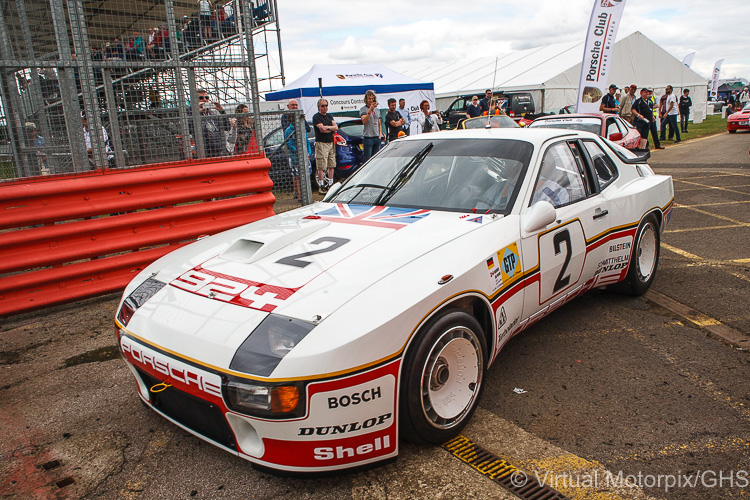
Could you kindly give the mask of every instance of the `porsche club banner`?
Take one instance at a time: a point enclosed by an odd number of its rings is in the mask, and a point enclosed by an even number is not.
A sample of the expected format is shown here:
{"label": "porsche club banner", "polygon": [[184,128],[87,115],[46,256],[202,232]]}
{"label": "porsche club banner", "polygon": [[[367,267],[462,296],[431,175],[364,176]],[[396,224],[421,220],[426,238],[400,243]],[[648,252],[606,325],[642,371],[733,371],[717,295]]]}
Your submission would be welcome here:
{"label": "porsche club banner", "polygon": [[720,69],[723,59],[719,59],[721,60],[716,61],[712,74],[710,85],[710,96],[713,100],[717,97],[717,93],[719,84]]}
{"label": "porsche club banner", "polygon": [[578,90],[577,113],[595,112],[599,110],[600,102],[607,89],[609,70],[611,63],[612,51],[620,21],[625,4],[625,0],[595,0],[587,32]]}
{"label": "porsche club banner", "polygon": [[691,65],[695,56],[696,52],[692,52],[685,56],[685,57],[682,62],[683,62],[689,69]]}

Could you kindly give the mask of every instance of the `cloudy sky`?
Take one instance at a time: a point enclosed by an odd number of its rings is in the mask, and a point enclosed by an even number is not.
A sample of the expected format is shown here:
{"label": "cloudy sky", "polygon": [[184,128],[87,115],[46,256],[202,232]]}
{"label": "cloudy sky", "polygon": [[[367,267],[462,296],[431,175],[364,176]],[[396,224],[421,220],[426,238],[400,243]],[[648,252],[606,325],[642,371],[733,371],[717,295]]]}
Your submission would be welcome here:
{"label": "cloudy sky", "polygon": [[[278,0],[285,74],[289,83],[309,70],[313,64],[383,63],[395,70],[408,73],[409,68],[423,68],[427,65],[441,65],[482,56],[499,56],[508,52],[558,42],[583,41],[593,5],[591,0],[466,0],[462,1],[434,0],[329,0],[325,2],[306,0]],[[720,78],[739,77],[750,78],[750,0],[627,0],[617,40],[639,31],[680,60],[690,52],[697,52],[691,68],[708,79],[716,60],[724,58]]]}

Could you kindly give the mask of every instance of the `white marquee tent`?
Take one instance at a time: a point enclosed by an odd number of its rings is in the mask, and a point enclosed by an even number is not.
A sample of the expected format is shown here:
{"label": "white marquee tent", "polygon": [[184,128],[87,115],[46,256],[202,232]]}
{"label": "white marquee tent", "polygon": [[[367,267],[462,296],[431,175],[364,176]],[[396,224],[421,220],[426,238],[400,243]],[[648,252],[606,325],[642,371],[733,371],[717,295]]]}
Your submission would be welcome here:
{"label": "white marquee tent", "polygon": [[[475,93],[481,96],[486,88],[504,91],[531,91],[538,112],[557,112],[564,106],[575,104],[583,52],[583,41],[554,44],[515,52],[497,58],[487,57],[456,63],[437,69],[433,66],[422,70],[412,70],[407,73],[416,78],[428,79],[435,84],[438,109],[445,110],[456,96]],[[693,120],[700,123],[705,117],[708,81],[638,31],[614,43],[610,82],[622,86],[636,84],[639,89],[643,87],[653,88],[657,96],[663,95],[666,85],[672,85],[678,96],[684,88],[689,88],[693,104]]]}
{"label": "white marquee tent", "polygon": [[[319,64],[313,66],[306,74],[278,91],[265,93],[265,101],[277,101],[297,99],[308,120],[317,112],[317,102],[321,93],[329,102],[329,112],[334,113],[345,111],[357,111],[364,105],[363,98],[366,91],[370,89],[374,90],[378,96],[379,109],[383,110],[387,108],[387,99],[391,97],[398,99],[404,98],[409,109],[417,112],[419,103],[425,99],[429,101],[431,109],[435,109],[434,83],[421,81],[398,73],[381,64],[360,64],[326,65]],[[322,89],[319,88],[319,78],[322,78]]]}

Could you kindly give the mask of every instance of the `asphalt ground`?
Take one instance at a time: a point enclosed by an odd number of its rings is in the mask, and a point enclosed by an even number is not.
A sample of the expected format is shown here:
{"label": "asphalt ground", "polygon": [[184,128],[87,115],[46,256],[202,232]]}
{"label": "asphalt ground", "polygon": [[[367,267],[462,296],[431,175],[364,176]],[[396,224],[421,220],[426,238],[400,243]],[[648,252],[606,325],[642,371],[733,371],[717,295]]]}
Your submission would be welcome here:
{"label": "asphalt ground", "polygon": [[[748,498],[750,489],[750,346],[744,347],[750,337],[750,134],[722,134],[656,150],[650,162],[655,171],[674,176],[676,208],[662,240],[662,252],[654,287],[642,298],[630,298],[596,289],[568,304],[511,341],[488,373],[480,407],[462,435],[525,473],[515,479],[547,484],[571,498]],[[116,353],[112,322],[118,297],[109,296],[0,320],[0,496],[10,498],[514,498],[510,493],[481,473],[488,471],[465,463],[441,447],[402,443],[398,461],[372,470],[318,479],[281,478],[253,470],[250,464],[189,435],[138,403],[132,376]]]}

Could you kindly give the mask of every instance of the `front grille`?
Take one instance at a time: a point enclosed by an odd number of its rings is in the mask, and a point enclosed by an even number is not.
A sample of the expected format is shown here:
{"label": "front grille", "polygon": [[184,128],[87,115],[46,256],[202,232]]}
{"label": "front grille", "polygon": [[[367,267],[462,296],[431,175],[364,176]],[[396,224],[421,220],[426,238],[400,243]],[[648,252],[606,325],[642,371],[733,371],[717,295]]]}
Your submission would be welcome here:
{"label": "front grille", "polygon": [[[233,434],[220,408],[215,405],[173,387],[169,387],[164,391],[150,394],[152,404],[155,409],[183,425],[194,432],[221,445],[236,451],[236,442]],[[162,381],[137,368],[137,370],[146,387],[152,387]]]}

